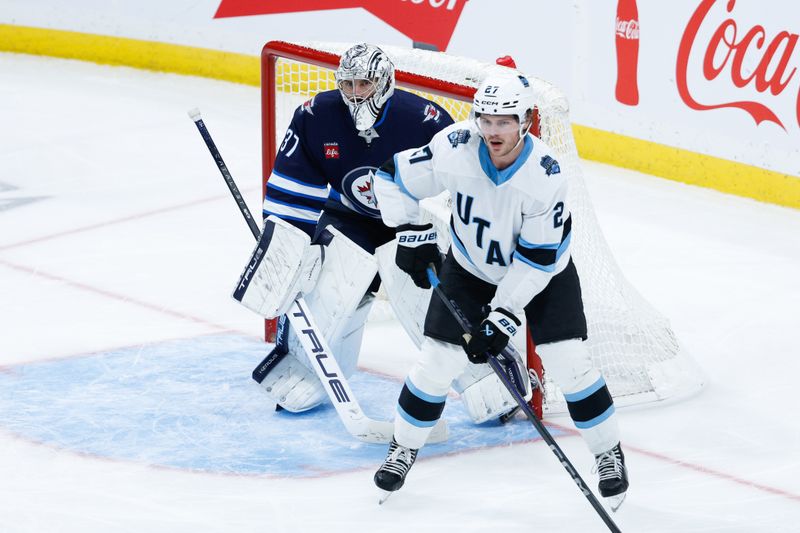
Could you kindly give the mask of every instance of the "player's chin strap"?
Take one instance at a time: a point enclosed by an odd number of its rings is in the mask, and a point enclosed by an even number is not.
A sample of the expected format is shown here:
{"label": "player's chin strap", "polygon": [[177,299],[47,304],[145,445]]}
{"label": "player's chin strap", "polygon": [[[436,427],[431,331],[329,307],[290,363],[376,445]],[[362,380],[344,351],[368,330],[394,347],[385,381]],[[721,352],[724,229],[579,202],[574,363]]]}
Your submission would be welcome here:
{"label": "player's chin strap", "polygon": [[[526,415],[542,438],[546,443],[611,532],[617,533],[621,531],[614,522],[573,466],[553,437],[519,392],[516,385],[509,377],[501,360],[506,358],[502,353],[497,356],[487,353],[487,361],[508,391],[514,398],[521,409]],[[427,271],[432,288],[459,324],[466,335],[471,335],[472,327],[455,302],[449,299],[439,286],[440,282],[432,263]]]}

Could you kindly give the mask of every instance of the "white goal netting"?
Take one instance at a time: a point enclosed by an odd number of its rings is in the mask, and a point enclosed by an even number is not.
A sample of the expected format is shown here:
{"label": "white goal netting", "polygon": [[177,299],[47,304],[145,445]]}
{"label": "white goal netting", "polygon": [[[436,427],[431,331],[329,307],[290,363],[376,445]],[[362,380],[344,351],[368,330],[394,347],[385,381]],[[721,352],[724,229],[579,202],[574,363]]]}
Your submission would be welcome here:
{"label": "white goal netting", "polygon": [[[625,278],[613,257],[599,226],[586,189],[571,127],[567,99],[561,91],[547,82],[525,73],[535,89],[539,116],[538,135],[557,153],[561,168],[569,177],[573,224],[572,253],[581,278],[584,302],[589,329],[588,346],[595,364],[601,369],[618,406],[685,397],[699,390],[704,384],[703,374],[692,359],[682,348],[667,319],[653,308]],[[470,94],[486,76],[505,67],[430,51],[381,46],[396,64],[398,88],[412,91],[434,100],[445,108],[456,121],[466,119],[471,105]],[[263,54],[263,62],[274,61],[274,75],[264,81],[274,86],[274,104],[265,100],[265,123],[272,121],[277,142],[288,124],[296,107],[318,92],[335,88],[330,56],[324,53],[339,55],[351,45],[346,43],[293,43],[290,53]],[[561,412],[566,408],[560,390],[547,378],[545,370],[544,412]],[[429,216],[447,225],[448,211],[435,206],[428,209]]]}

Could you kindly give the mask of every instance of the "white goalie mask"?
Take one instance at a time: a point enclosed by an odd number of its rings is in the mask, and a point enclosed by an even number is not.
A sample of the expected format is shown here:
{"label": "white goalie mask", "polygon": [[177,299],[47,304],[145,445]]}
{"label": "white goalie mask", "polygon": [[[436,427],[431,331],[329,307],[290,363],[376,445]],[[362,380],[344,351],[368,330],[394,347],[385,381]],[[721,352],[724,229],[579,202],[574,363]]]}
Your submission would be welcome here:
{"label": "white goalie mask", "polygon": [[532,86],[525,76],[518,74],[514,75],[490,76],[483,80],[476,92],[473,101],[473,106],[470,112],[470,118],[475,121],[480,133],[480,125],[478,118],[481,114],[494,115],[512,115],[517,117],[519,125],[519,135],[521,140],[531,127],[529,122],[526,126],[526,121],[535,106],[535,98]]}
{"label": "white goalie mask", "polygon": [[370,129],[374,124],[383,106],[393,94],[395,85],[394,66],[388,56],[378,47],[370,44],[360,43],[348,49],[341,57],[339,68],[335,72],[335,80],[343,100],[347,105],[357,130],[362,131]]}

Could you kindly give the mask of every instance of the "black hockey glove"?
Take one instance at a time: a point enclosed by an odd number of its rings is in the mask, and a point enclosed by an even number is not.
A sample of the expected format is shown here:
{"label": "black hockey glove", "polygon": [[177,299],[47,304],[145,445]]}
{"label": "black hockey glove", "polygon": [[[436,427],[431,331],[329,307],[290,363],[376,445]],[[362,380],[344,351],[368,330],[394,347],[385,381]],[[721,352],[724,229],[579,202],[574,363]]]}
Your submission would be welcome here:
{"label": "black hockey glove", "polygon": [[487,352],[494,356],[498,355],[504,349],[520,327],[521,323],[512,313],[502,308],[498,308],[491,311],[488,315],[473,332],[471,337],[465,334],[462,338],[462,345],[471,363],[478,364],[487,362]]}
{"label": "black hockey glove", "polygon": [[431,223],[423,225],[404,224],[397,227],[396,232],[397,243],[396,262],[397,266],[409,275],[418,287],[426,289],[431,287],[426,271],[430,263],[433,263],[437,271],[441,268],[441,256],[436,242],[437,234]]}

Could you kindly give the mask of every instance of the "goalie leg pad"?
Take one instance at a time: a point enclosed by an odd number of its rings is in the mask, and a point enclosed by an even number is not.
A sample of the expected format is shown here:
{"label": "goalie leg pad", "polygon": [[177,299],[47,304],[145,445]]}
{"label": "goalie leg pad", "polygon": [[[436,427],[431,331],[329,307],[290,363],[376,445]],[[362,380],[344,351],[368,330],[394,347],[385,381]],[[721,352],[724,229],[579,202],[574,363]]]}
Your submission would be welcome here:
{"label": "goalie leg pad", "polygon": [[[460,393],[465,407],[473,422],[477,424],[496,419],[517,407],[517,403],[488,364],[475,365],[470,363],[465,370],[453,383],[453,388]],[[514,352],[517,367],[521,378],[524,391],[520,391],[526,400],[530,400],[532,392],[526,364],[518,352]]]}
{"label": "goalie leg pad", "polygon": [[324,261],[315,288],[305,296],[306,302],[325,338],[333,345],[347,330],[349,321],[359,306],[377,272],[377,267],[374,257],[333,227],[329,225],[316,240],[324,244]]}
{"label": "goalie leg pad", "polygon": [[593,365],[587,347],[579,338],[570,340],[537,345],[537,352],[542,360],[546,374],[554,380],[561,390],[566,400],[570,416],[593,454],[597,455],[614,447],[620,440],[614,404],[603,377]]}
{"label": "goalie leg pad", "polygon": [[[377,271],[377,267],[372,256],[336,229],[330,226],[323,231],[323,237],[319,239],[324,247],[324,261],[315,287],[306,297],[306,303],[318,326],[330,346],[345,377],[349,377],[355,370],[366,318],[374,297],[366,293]],[[289,412],[302,412],[317,406],[327,398],[326,394],[295,332],[287,326],[288,332],[286,343],[288,354],[262,377],[261,385],[271,398]]]}
{"label": "goalie leg pad", "polygon": [[396,318],[417,347],[421,348],[424,336],[423,332],[425,319],[432,294],[432,289],[423,289],[416,286],[411,277],[397,267],[395,260],[397,244],[395,239],[377,249],[376,256],[382,284],[387,295],[389,303]]}
{"label": "goalie leg pad", "polygon": [[339,337],[330,343],[331,349],[345,377],[349,378],[355,372],[368,316],[375,298],[372,293],[367,293],[362,299],[355,311],[345,325]]}

